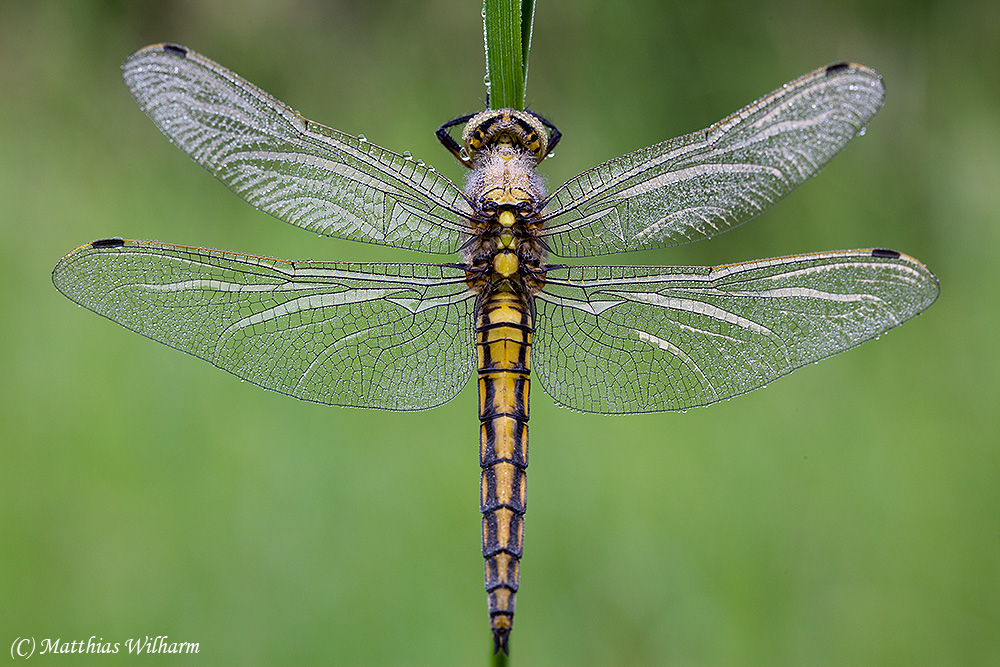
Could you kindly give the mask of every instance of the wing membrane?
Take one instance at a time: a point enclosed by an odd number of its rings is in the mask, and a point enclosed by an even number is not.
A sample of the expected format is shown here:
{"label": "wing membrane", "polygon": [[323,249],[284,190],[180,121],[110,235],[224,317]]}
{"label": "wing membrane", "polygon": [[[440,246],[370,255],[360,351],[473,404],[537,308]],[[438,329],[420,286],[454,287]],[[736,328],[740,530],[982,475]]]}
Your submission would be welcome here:
{"label": "wing membrane", "polygon": [[471,211],[459,189],[436,171],[363,140],[307,120],[273,97],[216,63],[183,47],[161,44],[144,48],[130,56],[122,65],[124,80],[142,109],[171,141],[250,204],[284,221],[320,234],[434,253],[455,253],[469,233],[464,216]]}
{"label": "wing membrane", "polygon": [[537,317],[532,353],[533,373],[558,404],[583,411],[616,414],[678,410],[704,405],[751,391],[801,366],[830,356],[880,335],[927,308],[938,295],[938,281],[920,262],[908,256],[886,250],[856,250],[793,256],[718,267],[573,267],[550,271],[547,285],[535,298]]}
{"label": "wing membrane", "polygon": [[556,255],[579,257],[663,247],[711,237],[755,217],[817,172],[864,128],[883,103],[884,87],[880,76],[873,70],[858,64],[840,64],[822,68],[791,82],[707,129],[621,156],[572,178],[552,194],[543,213],[550,250]]}
{"label": "wing membrane", "polygon": [[196,356],[259,386],[306,400],[335,405],[400,410],[423,409],[442,404],[457,395],[474,371],[473,330],[474,295],[466,289],[464,272],[444,265],[290,262],[213,250],[116,239],[84,245],[63,258],[53,270],[54,285],[70,299],[147,337]]}

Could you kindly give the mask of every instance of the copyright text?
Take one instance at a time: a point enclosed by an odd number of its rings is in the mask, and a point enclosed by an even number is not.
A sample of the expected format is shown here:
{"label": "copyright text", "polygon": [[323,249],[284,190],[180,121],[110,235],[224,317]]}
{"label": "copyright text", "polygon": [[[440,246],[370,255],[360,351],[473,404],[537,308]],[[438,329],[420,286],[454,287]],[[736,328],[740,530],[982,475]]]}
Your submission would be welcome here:
{"label": "copyright text", "polygon": [[94,635],[85,640],[64,641],[60,638],[17,637],[11,645],[11,657],[25,659],[38,655],[65,654],[89,654],[93,655],[106,654],[140,655],[149,654],[198,654],[200,647],[199,642],[174,642],[167,636],[146,636],[129,638],[124,641],[107,641],[102,637]]}

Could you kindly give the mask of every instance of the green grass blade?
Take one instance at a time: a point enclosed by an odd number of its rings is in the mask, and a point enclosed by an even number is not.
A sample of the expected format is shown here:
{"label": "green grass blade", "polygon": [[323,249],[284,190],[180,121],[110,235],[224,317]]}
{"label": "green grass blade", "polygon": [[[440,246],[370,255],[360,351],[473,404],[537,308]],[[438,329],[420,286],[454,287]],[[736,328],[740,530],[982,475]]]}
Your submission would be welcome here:
{"label": "green grass blade", "polygon": [[484,0],[484,28],[489,98],[491,109],[504,107],[523,109],[525,96],[527,54],[529,50],[534,0]]}
{"label": "green grass blade", "polygon": [[[508,667],[509,662],[508,655],[501,651],[492,655],[491,662],[491,667]],[[492,645],[491,647],[491,653],[492,651]]]}
{"label": "green grass blade", "polygon": [[533,28],[534,4],[534,0],[522,0],[521,9],[521,47],[523,72],[522,81],[522,102],[526,97],[526,92],[528,68],[528,58]]}

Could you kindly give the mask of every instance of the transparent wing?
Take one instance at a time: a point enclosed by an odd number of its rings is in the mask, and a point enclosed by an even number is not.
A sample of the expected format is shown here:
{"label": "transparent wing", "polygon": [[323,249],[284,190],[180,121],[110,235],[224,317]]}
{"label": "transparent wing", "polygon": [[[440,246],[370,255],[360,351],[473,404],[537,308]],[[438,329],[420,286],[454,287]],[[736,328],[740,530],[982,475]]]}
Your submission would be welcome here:
{"label": "transparent wing", "polygon": [[555,255],[579,257],[662,247],[711,237],[755,217],[817,172],[863,129],[883,103],[884,89],[880,75],[863,65],[841,63],[822,68],[787,84],[706,130],[658,144],[620,157],[573,177],[550,196],[543,213],[548,245]]}
{"label": "transparent wing", "polygon": [[284,221],[320,234],[434,253],[455,253],[468,234],[465,217],[471,210],[457,187],[433,169],[363,140],[310,121],[250,83],[216,63],[183,47],[160,43],[135,52],[122,64],[124,80],[142,109],[172,142],[246,201]]}
{"label": "transparent wing", "polygon": [[53,284],[70,299],[145,336],[198,357],[257,385],[305,400],[334,405],[401,410],[424,409],[445,403],[460,391],[474,371],[473,332],[474,295],[465,288],[463,271],[442,265],[291,262],[206,249],[111,238],[82,246],[62,259],[53,270]]}
{"label": "transparent wing", "polygon": [[574,267],[550,271],[545,290],[535,295],[536,325],[532,353],[533,374],[558,404],[583,411],[614,414],[679,410],[708,404],[756,389],[795,369],[853,347],[880,335],[927,308],[938,295],[938,281],[917,259],[889,250],[857,250],[792,256],[718,267]]}

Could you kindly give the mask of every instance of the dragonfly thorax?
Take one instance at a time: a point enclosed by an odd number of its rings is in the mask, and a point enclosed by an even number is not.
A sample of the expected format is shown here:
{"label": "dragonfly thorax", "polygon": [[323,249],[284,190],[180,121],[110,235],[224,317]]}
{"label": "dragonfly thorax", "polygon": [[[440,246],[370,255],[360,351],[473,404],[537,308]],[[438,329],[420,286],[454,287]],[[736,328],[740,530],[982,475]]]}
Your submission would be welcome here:
{"label": "dragonfly thorax", "polygon": [[544,181],[535,171],[536,164],[532,155],[525,150],[514,146],[501,144],[484,148],[475,156],[472,169],[469,173],[466,182],[466,195],[481,217],[494,217],[505,207],[516,208],[521,215],[532,217],[544,197]]}
{"label": "dragonfly thorax", "polygon": [[[473,157],[473,165],[466,182],[466,195],[475,212],[471,218],[473,237],[467,249],[466,259],[479,290],[503,283],[503,288],[530,294],[537,290],[545,253],[538,239],[541,223],[537,220],[545,195],[543,179],[535,173],[536,159],[527,149],[516,143],[495,143],[481,148]],[[494,136],[508,136],[503,133]]]}
{"label": "dragonfly thorax", "polygon": [[[480,293],[497,289],[531,295],[541,288],[544,278],[544,247],[540,240],[540,213],[545,201],[544,181],[534,170],[558,141],[560,135],[554,126],[532,112],[505,108],[485,111],[469,116],[462,135],[463,150],[444,131],[461,118],[439,128],[438,137],[470,170],[466,183],[465,195],[474,212],[471,218],[473,237],[466,246],[465,257],[470,277],[469,286]],[[553,130],[551,137],[546,128]]]}

